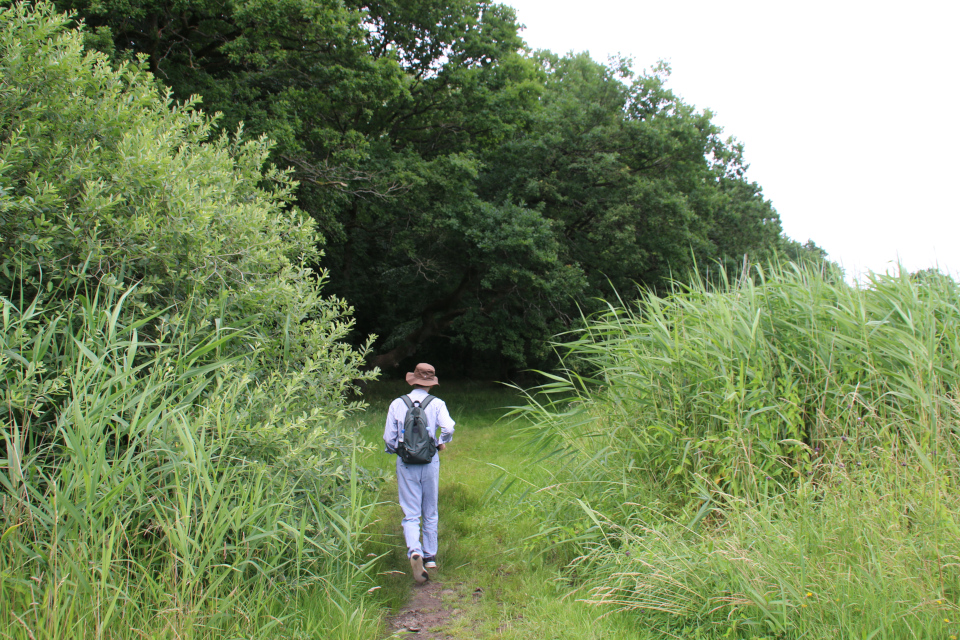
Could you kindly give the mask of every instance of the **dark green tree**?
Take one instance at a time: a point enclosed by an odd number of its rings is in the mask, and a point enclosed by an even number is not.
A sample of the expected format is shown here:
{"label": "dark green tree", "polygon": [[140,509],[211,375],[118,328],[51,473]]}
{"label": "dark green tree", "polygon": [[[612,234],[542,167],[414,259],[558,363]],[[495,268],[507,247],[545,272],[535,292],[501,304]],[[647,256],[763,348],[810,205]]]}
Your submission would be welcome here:
{"label": "dark green tree", "polygon": [[565,249],[564,260],[581,265],[588,277],[590,289],[606,297],[615,291],[628,296],[636,283],[656,288],[672,277],[681,277],[697,263],[704,264],[731,260],[738,264],[745,253],[762,260],[770,256],[781,234],[778,216],[755,183],[745,181],[741,147],[732,140],[724,141],[709,112],[698,112],[664,87],[669,70],[662,65],[650,73],[635,77],[627,60],[603,66],[583,55],[562,58],[545,52],[537,58],[548,75],[541,111],[529,134],[511,143],[499,162],[491,163],[484,192],[506,194],[552,220]]}
{"label": "dark green tree", "polygon": [[525,52],[512,9],[483,0],[389,0],[378,2],[323,0],[193,0],[62,0],[60,6],[77,10],[94,31],[88,43],[121,58],[146,53],[151,70],[182,99],[199,92],[207,108],[224,112],[223,125],[268,134],[277,142],[273,157],[298,179],[297,203],[315,219],[326,240],[324,265],[331,273],[331,290],[355,306],[358,335],[378,334],[376,365],[393,367],[427,343],[454,345],[516,365],[531,364],[546,355],[548,338],[564,328],[595,298],[632,294],[637,284],[656,288],[696,267],[767,259],[783,243],[778,217],[756,184],[745,179],[741,147],[722,137],[709,112],[698,112],[665,88],[666,67],[636,76],[626,60],[603,66],[586,57]]}

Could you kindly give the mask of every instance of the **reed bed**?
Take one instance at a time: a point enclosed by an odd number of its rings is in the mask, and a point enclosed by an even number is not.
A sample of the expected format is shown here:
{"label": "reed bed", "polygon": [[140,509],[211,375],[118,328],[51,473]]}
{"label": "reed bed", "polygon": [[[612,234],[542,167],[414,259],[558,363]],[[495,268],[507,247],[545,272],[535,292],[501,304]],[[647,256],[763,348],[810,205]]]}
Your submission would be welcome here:
{"label": "reed bed", "polygon": [[338,415],[310,405],[309,369],[278,375],[257,374],[256,338],[244,326],[185,331],[152,318],[124,321],[126,296],[107,289],[60,312],[46,312],[38,300],[22,309],[4,299],[0,351],[5,416],[0,432],[5,445],[0,464],[0,637],[61,640],[68,638],[174,638],[365,637],[379,628],[378,614],[360,599],[367,581],[359,547],[372,515],[372,477],[356,465],[362,446],[339,426]]}
{"label": "reed bed", "polygon": [[960,580],[960,492],[960,428],[957,393],[960,388],[960,288],[950,277],[934,272],[873,277],[864,287],[848,286],[836,273],[787,263],[768,269],[755,268],[738,279],[676,287],[667,297],[645,296],[634,306],[611,307],[560,347],[567,367],[520,411],[533,419],[540,448],[567,461],[549,489],[555,511],[540,533],[573,556],[567,574],[578,596],[605,609],[633,611],[669,637],[752,637],[947,638],[958,635]]}

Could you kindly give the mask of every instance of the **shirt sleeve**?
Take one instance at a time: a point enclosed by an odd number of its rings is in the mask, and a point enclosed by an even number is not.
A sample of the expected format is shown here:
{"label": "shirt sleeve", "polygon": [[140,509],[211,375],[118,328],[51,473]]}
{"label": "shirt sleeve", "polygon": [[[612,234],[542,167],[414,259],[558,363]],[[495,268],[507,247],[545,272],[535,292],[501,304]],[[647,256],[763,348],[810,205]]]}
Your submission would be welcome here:
{"label": "shirt sleeve", "polygon": [[441,433],[440,438],[440,443],[451,443],[454,430],[455,421],[451,417],[445,403],[441,402],[438,408],[437,424],[440,428]]}
{"label": "shirt sleeve", "polygon": [[396,406],[397,399],[390,406],[387,415],[383,437],[385,444],[385,453],[396,454],[396,450],[400,426],[402,419],[398,423]]}

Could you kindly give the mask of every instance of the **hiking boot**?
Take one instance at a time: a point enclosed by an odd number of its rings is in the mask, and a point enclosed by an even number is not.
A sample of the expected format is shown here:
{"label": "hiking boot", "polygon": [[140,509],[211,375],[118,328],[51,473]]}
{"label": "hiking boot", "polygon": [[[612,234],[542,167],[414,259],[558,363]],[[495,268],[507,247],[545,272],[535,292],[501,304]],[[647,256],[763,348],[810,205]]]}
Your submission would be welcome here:
{"label": "hiking boot", "polygon": [[433,556],[424,556],[423,561],[424,559],[424,568],[429,569],[436,569],[437,567],[436,558]]}
{"label": "hiking boot", "polygon": [[415,581],[422,584],[428,580],[429,575],[425,569],[424,570],[423,558],[420,553],[415,552],[410,557],[410,561]]}

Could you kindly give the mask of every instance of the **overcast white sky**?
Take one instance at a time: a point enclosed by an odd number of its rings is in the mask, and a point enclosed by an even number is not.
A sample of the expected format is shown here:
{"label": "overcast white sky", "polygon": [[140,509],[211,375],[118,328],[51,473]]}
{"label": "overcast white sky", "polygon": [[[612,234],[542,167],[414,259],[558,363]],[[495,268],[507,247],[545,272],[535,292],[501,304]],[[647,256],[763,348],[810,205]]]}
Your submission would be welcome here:
{"label": "overcast white sky", "polygon": [[852,275],[869,270],[885,272],[899,259],[909,271],[937,265],[955,274],[960,270],[960,1],[810,0],[801,3],[770,0],[657,0],[501,0],[516,8],[527,44],[559,53],[588,51],[599,62],[616,53],[633,56],[638,72],[664,58],[673,68],[669,86],[687,102],[715,113],[714,121],[744,144],[749,179],[758,182],[779,212],[786,234],[799,241],[814,240]]}

